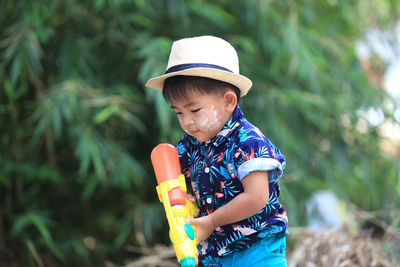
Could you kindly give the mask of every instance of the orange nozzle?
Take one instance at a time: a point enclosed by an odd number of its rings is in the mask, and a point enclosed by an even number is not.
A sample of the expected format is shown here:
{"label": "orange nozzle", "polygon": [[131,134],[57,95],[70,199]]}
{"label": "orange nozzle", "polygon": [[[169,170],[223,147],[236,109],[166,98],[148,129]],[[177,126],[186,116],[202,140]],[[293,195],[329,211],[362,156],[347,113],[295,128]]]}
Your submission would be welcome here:
{"label": "orange nozzle", "polygon": [[173,145],[164,143],[158,145],[152,150],[151,155],[151,159],[158,184],[164,181],[179,178],[177,177],[181,174],[181,170],[179,160],[178,153],[176,149]]}
{"label": "orange nozzle", "polygon": [[[158,185],[167,180],[177,179],[180,174],[181,176],[181,171],[177,149],[173,145],[164,143],[156,146],[151,153],[151,158]],[[168,192],[171,205],[179,204],[180,205],[185,205],[186,201],[186,197],[183,191],[179,188],[175,188]]]}

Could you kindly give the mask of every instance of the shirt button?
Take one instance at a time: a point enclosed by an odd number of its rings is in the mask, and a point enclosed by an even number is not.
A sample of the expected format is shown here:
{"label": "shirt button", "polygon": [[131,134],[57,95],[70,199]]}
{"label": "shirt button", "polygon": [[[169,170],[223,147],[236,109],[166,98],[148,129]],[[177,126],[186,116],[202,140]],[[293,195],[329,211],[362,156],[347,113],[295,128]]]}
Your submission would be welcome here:
{"label": "shirt button", "polygon": [[204,171],[206,172],[204,173],[209,173],[210,170],[207,166]]}
{"label": "shirt button", "polygon": [[207,198],[207,200],[206,200],[208,204],[211,204],[212,200],[211,198]]}

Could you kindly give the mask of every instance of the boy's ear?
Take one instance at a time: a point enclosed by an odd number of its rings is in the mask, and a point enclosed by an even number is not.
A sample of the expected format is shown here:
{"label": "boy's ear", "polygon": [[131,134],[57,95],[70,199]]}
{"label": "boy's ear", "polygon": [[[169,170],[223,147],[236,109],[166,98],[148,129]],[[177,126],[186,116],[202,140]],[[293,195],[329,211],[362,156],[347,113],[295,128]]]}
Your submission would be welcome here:
{"label": "boy's ear", "polygon": [[226,91],[223,96],[224,100],[225,107],[226,111],[231,112],[233,112],[237,104],[237,98],[236,94],[232,91]]}

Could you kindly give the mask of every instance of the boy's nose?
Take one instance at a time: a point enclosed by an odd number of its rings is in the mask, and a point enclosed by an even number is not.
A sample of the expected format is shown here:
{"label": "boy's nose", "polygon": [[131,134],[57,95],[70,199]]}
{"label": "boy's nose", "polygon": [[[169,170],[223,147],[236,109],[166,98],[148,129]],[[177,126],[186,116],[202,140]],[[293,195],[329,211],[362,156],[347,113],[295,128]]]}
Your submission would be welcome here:
{"label": "boy's nose", "polygon": [[190,117],[192,116],[185,116],[183,120],[184,127],[185,126],[187,127],[194,124],[194,120]]}

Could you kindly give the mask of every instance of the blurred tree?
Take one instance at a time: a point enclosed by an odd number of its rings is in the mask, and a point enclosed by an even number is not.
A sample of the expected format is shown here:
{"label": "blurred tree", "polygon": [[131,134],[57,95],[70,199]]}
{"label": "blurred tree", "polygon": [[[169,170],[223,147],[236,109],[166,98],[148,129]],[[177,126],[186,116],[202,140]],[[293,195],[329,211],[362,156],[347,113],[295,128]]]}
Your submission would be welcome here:
{"label": "blurred tree", "polygon": [[126,255],[125,244],[144,246],[156,242],[168,242],[164,214],[155,194],[155,181],[149,161],[150,150],[159,142],[176,143],[182,134],[173,113],[159,92],[143,87],[146,80],[164,72],[172,40],[184,37],[208,34],[220,36],[231,42],[238,50],[242,73],[254,81],[253,88],[243,101],[242,107],[250,121],[254,122],[286,155],[289,167],[282,181],[282,201],[287,208],[292,225],[305,224],[304,203],[313,191],[327,188],[367,210],[385,209],[400,201],[399,159],[389,157],[380,149],[378,129],[357,115],[360,109],[381,106],[384,101],[391,101],[381,88],[370,84],[361,69],[354,44],[363,38],[363,31],[368,27],[383,27],[398,19],[399,1],[347,1],[341,0],[319,1],[230,1],[176,0],[164,1],[122,0],[64,1],[22,0],[18,1],[2,0],[0,4],[0,83],[3,89],[0,94],[0,263],[7,262],[25,266],[34,265],[97,266],[109,261],[120,263]]}

